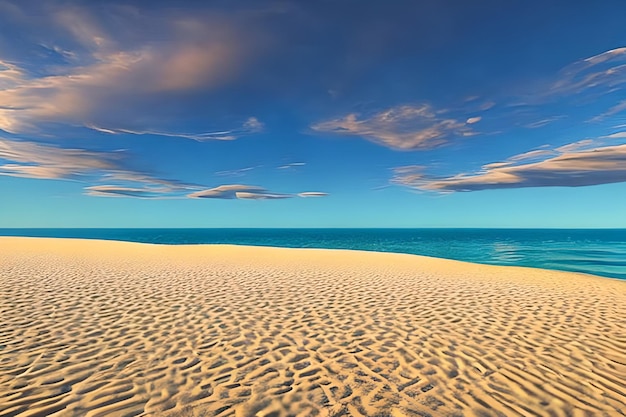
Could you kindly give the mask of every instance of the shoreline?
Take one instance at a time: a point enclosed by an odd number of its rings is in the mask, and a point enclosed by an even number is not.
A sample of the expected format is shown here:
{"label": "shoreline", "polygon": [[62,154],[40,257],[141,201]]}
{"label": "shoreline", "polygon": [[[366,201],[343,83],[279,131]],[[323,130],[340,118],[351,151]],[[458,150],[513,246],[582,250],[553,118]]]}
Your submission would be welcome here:
{"label": "shoreline", "polygon": [[[503,265],[477,262],[448,258],[402,252],[381,251],[362,249],[334,248],[306,247],[294,247],[263,245],[257,245],[230,243],[226,244],[220,243],[185,243],[181,244],[145,242],[141,242],[126,240],[91,238],[40,237],[32,236],[10,236],[0,235],[0,240],[5,239],[25,239],[61,241],[87,241],[124,243],[153,246],[176,247],[230,247],[253,248],[285,249],[290,250],[308,250],[350,252],[355,252],[367,254],[379,254],[402,255],[428,259],[455,262],[488,267],[505,268],[519,268],[552,272],[556,272],[626,282],[626,279],[578,271],[572,271],[561,269],[552,269],[532,266],[514,265]],[[584,229],[562,229],[565,230],[586,230]],[[622,230],[620,229],[610,229],[613,230]]]}
{"label": "shoreline", "polygon": [[454,416],[551,414],[556,415],[625,414],[626,396],[620,388],[626,381],[625,341],[622,323],[626,322],[626,281],[587,274],[522,267],[496,266],[407,254],[350,250],[223,245],[170,245],[87,239],[0,237],[0,312],[6,324],[0,336],[0,396],[6,404],[0,415],[156,415],[271,415],[447,415]]}

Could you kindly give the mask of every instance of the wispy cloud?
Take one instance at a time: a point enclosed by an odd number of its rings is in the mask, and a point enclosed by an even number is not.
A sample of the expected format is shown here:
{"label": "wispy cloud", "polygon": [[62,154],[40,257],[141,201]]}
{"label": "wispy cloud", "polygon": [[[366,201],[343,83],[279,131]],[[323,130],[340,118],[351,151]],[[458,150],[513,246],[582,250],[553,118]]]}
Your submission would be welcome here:
{"label": "wispy cloud", "polygon": [[148,174],[136,171],[114,169],[116,170],[108,170],[102,173],[102,177],[97,180],[105,182],[114,182],[126,184],[130,183],[137,184],[146,184],[152,186],[159,186],[168,187],[174,189],[187,189],[185,190],[202,188],[201,186],[194,184],[187,184],[175,180],[159,178]]}
{"label": "wispy cloud", "polygon": [[4,61],[0,60],[0,89],[8,88],[13,86],[25,77],[25,75],[21,69],[17,65]]}
{"label": "wispy cloud", "polygon": [[235,196],[239,199],[256,200],[264,200],[283,199],[292,198],[296,195],[286,194],[267,193],[245,192],[237,192]]}
{"label": "wispy cloud", "polygon": [[[611,134],[606,136],[606,138],[613,139],[619,139],[626,138],[626,131],[621,131],[623,132],[619,132]],[[626,127],[625,125],[624,127]]]}
{"label": "wispy cloud", "polygon": [[283,165],[278,167],[278,169],[291,169],[303,166],[307,165],[306,164],[305,162],[293,162],[295,163],[291,163]]}
{"label": "wispy cloud", "polygon": [[259,166],[253,166],[251,167],[247,167],[238,169],[230,170],[219,171],[215,172],[215,175],[219,176],[232,177],[240,177],[245,175],[251,171],[257,168],[259,168]]}
{"label": "wispy cloud", "polygon": [[[117,8],[101,14],[109,17],[113,24],[86,8],[52,3],[41,13],[32,15],[24,24],[39,28],[39,32],[46,30],[46,48],[59,52],[66,60],[64,65],[42,62],[40,66],[44,71],[32,71],[15,63],[0,61],[0,129],[10,133],[35,132],[41,124],[50,122],[89,127],[107,133],[152,134],[201,140],[231,140],[239,136],[260,131],[263,125],[254,117],[249,118],[238,128],[220,132],[198,133],[180,132],[170,129],[165,110],[182,103],[181,94],[187,92],[208,91],[231,81],[253,50],[254,38],[245,34],[241,26],[216,15],[183,16],[179,12],[165,17],[164,10],[150,12],[151,16],[144,17],[130,8]],[[158,33],[158,37],[146,38],[145,33]],[[162,112],[155,103],[164,103]]]}
{"label": "wispy cloud", "polygon": [[526,124],[524,127],[531,129],[535,129],[543,127],[559,120],[566,118],[566,116],[562,115],[558,115],[560,116],[553,116],[545,118],[541,118],[540,120],[534,121]]}
{"label": "wispy cloud", "polygon": [[530,151],[510,157],[506,162],[510,164],[521,161],[535,160],[540,159],[538,160],[544,159],[547,157],[554,156],[557,152],[547,149],[539,149]]}
{"label": "wispy cloud", "polygon": [[[477,96],[469,97],[449,108],[438,109],[428,104],[400,105],[369,115],[353,113],[337,118],[319,122],[310,126],[314,131],[330,134],[358,136],[396,150],[427,150],[450,142],[454,139],[481,134],[496,135],[518,127],[537,129],[568,118],[567,110],[573,101],[579,105],[588,105],[596,97],[607,96],[626,87],[626,48],[616,48],[568,65],[560,72],[551,76],[542,90],[530,89],[532,93],[517,94],[507,97],[482,98]],[[593,121],[603,120],[626,110],[626,103],[622,100],[602,114],[595,117]],[[566,113],[546,117],[546,110],[556,103]],[[489,110],[489,119],[482,115]],[[501,104],[494,109],[496,99]]]}
{"label": "wispy cloud", "polygon": [[126,154],[122,151],[113,152],[93,151],[82,149],[71,149],[25,141],[11,140],[0,137],[0,175],[25,178],[56,180],[71,180],[89,183],[95,183],[104,181],[117,183],[113,185],[96,185],[86,187],[87,195],[96,196],[132,196],[146,198],[182,196],[198,186],[161,178],[131,169],[126,166]]}
{"label": "wispy cloud", "polygon": [[615,115],[626,111],[626,100],[623,100],[618,103],[603,113],[599,115],[598,115],[591,119],[592,122],[597,122],[605,120],[610,117]]}
{"label": "wispy cloud", "polygon": [[[312,125],[312,129],[319,132],[363,137],[373,142],[398,150],[407,150],[430,149],[446,142],[454,137],[472,136],[476,133],[470,127],[470,120],[464,122],[451,118],[443,117],[444,112],[437,111],[427,104],[419,105],[404,105],[391,108],[368,117],[361,117],[357,114],[353,113],[341,118],[325,121]],[[480,121],[474,118],[473,123]]]}
{"label": "wispy cloud", "polygon": [[231,184],[229,185],[223,185],[213,188],[192,193],[187,196],[190,198],[213,199],[234,199],[257,200],[261,200],[282,199],[298,197],[320,197],[327,196],[327,193],[317,192],[305,192],[294,194],[272,192],[262,187],[238,184]]}
{"label": "wispy cloud", "polygon": [[127,197],[151,199],[176,198],[181,196],[174,194],[174,189],[167,187],[160,188],[146,187],[142,188],[134,187],[129,187],[110,185],[99,185],[95,186],[85,187],[85,194],[89,196],[102,197]]}
{"label": "wispy cloud", "polygon": [[0,138],[0,160],[4,159],[8,162],[0,166],[0,175],[5,175],[32,178],[49,179],[75,179],[96,174],[102,171],[116,171],[123,170],[121,163],[123,153],[117,152],[97,152],[80,149],[67,149],[25,141],[19,141]]}
{"label": "wispy cloud", "polygon": [[[584,120],[591,122],[603,121],[625,110],[622,91],[626,88],[626,46],[613,49],[573,62],[554,74],[548,74],[543,80],[535,79],[532,84],[515,88],[518,92],[504,100],[501,114],[496,116],[501,119],[503,124],[533,129],[537,129],[558,122],[568,121],[572,124]],[[607,110],[599,113],[599,106],[608,106]]]}
{"label": "wispy cloud", "polygon": [[560,72],[558,80],[553,84],[549,90],[549,94],[576,94],[591,89],[600,89],[602,94],[608,89],[623,88],[626,84],[626,47],[619,47],[584,59],[574,63],[566,67]]}
{"label": "wispy cloud", "polygon": [[[510,158],[507,162],[484,165],[482,171],[472,174],[461,174],[445,177],[435,177],[425,174],[422,169],[396,171],[392,182],[420,190],[442,192],[475,191],[493,189],[558,186],[563,187],[577,187],[622,182],[626,182],[626,144],[621,145],[598,147],[582,150],[572,151],[576,146],[559,148],[565,152],[537,162],[515,164],[511,161],[519,161],[528,159],[530,153]],[[579,142],[578,146],[584,146]]]}
{"label": "wispy cloud", "polygon": [[223,185],[213,188],[195,192],[188,195],[189,198],[216,199],[233,199],[237,198],[237,192],[262,192],[266,190],[262,187],[237,184],[233,184],[231,185]]}
{"label": "wispy cloud", "polygon": [[103,133],[114,134],[150,135],[158,136],[191,139],[200,142],[212,140],[219,140],[226,141],[238,139],[240,137],[260,132],[263,130],[264,125],[256,117],[249,117],[240,127],[228,130],[212,132],[195,133],[173,132],[166,132],[151,130],[134,130],[126,129],[104,128],[91,125],[84,126]]}
{"label": "wispy cloud", "polygon": [[328,194],[320,192],[280,193],[271,191],[259,186],[235,184],[223,185],[213,188],[205,189],[201,185],[184,183],[178,181],[162,178],[126,167],[125,152],[121,151],[114,152],[94,151],[82,149],[71,149],[25,141],[0,138],[0,175],[27,178],[58,180],[74,180],[89,184],[85,188],[85,195],[97,197],[127,197],[149,199],[182,198],[264,200],[300,197],[322,197]]}
{"label": "wispy cloud", "polygon": [[597,142],[592,139],[585,139],[575,142],[571,143],[561,146],[556,149],[557,152],[564,153],[574,152],[586,149],[592,149]]}

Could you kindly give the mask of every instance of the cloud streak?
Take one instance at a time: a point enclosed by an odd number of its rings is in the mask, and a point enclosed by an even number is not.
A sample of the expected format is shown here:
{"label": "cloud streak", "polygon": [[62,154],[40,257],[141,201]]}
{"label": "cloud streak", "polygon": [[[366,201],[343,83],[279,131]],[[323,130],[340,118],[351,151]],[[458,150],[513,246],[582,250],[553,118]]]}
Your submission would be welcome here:
{"label": "cloud streak", "polygon": [[230,170],[219,171],[215,172],[215,175],[219,176],[234,177],[240,177],[245,175],[251,171],[252,171],[260,167],[261,166],[250,166],[252,167],[247,167],[238,169]]}
{"label": "cloud streak", "polygon": [[[160,178],[125,167],[125,153],[121,151],[115,152],[93,151],[82,149],[70,149],[30,142],[0,138],[0,175],[25,178],[60,180],[72,180],[90,183],[106,182],[107,184],[90,185],[85,187],[85,195],[97,197],[120,197],[150,199],[182,198],[205,199],[273,200],[300,197],[321,197],[329,195],[321,192],[304,192],[291,194],[274,192],[258,186],[235,184],[223,185],[213,188],[205,189],[201,186]],[[189,190],[199,190],[190,193]]]}
{"label": "cloud streak", "polygon": [[605,120],[610,117],[615,115],[626,111],[626,100],[623,100],[613,106],[603,113],[591,119],[592,122],[599,122]]}
{"label": "cloud streak", "polygon": [[213,188],[195,192],[188,195],[189,198],[212,199],[237,199],[237,192],[246,192],[253,193],[266,191],[263,187],[235,184],[231,185],[223,185]]}
{"label": "cloud streak", "polygon": [[148,199],[176,198],[176,195],[171,195],[174,190],[171,188],[154,188],[148,187],[142,188],[111,185],[99,185],[95,186],[85,187],[85,195],[99,197],[128,197]]}
{"label": "cloud streak", "polygon": [[305,162],[296,162],[292,163],[289,163],[285,165],[280,166],[276,169],[291,169],[303,166],[307,165],[306,164]]}
{"label": "cloud streak", "polygon": [[[461,174],[445,177],[434,177],[426,175],[420,166],[413,169],[396,170],[393,183],[425,191],[446,192],[465,192],[495,189],[504,189],[534,187],[578,187],[622,182],[626,182],[626,144],[611,146],[606,146],[573,151],[589,144],[579,142],[574,146],[560,148],[565,152],[537,162],[516,163],[539,155],[531,152],[510,158],[506,162],[483,165],[483,170],[474,174]],[[542,151],[541,156],[545,155]]]}
{"label": "cloud streak", "polygon": [[[500,103],[496,109],[494,100],[476,96],[467,98],[455,107],[435,108],[429,104],[399,105],[368,115],[353,113],[312,124],[311,129],[318,133],[348,136],[357,136],[391,149],[402,151],[427,150],[450,143],[456,138],[478,135],[495,135],[517,128],[538,129],[554,123],[568,121],[567,109],[578,112],[581,106],[591,106],[597,98],[606,96],[609,103],[612,95],[626,87],[626,48],[616,48],[565,66],[560,72],[549,77],[541,90],[533,86],[527,87],[532,93],[517,93],[507,97],[493,97]],[[590,121],[601,121],[626,111],[626,103],[621,100]],[[546,118],[546,109],[554,115]],[[489,112],[489,117],[484,116],[484,112]],[[578,108],[572,108],[573,102]]]}
{"label": "cloud streak", "polygon": [[94,151],[83,149],[71,149],[41,144],[35,142],[11,140],[0,137],[0,175],[24,178],[55,180],[70,180],[91,183],[103,181],[118,183],[111,185],[96,185],[85,187],[86,194],[92,196],[106,196],[152,198],[180,197],[199,186],[161,178],[131,169],[126,167],[125,152],[121,151],[114,152]]}
{"label": "cloud streak", "polygon": [[292,198],[296,195],[286,194],[267,193],[263,192],[261,193],[249,192],[237,192],[235,196],[239,199],[256,200],[266,200],[283,199]]}
{"label": "cloud streak", "polygon": [[427,104],[419,105],[405,105],[394,107],[367,117],[361,117],[355,113],[336,119],[321,122],[310,126],[316,132],[342,135],[359,136],[392,149],[405,151],[431,149],[447,142],[454,137],[473,136],[475,133],[469,125],[480,121],[479,117],[471,118],[464,122],[451,118],[442,117],[442,111],[437,111]]}
{"label": "cloud streak", "polygon": [[123,153],[117,152],[97,152],[80,149],[67,149],[25,141],[17,141],[0,138],[0,158],[10,162],[0,166],[0,175],[5,175],[30,178],[51,179],[76,179],[96,174],[102,171],[119,171],[123,170],[121,163]]}
{"label": "cloud streak", "polygon": [[103,133],[112,134],[150,135],[157,136],[191,139],[200,142],[215,140],[228,141],[237,139],[240,137],[260,132],[263,130],[264,126],[256,117],[250,117],[243,123],[241,127],[229,130],[213,132],[195,133],[187,133],[165,132],[150,130],[146,130],[142,131],[125,129],[103,128],[91,125],[87,125],[86,127]]}
{"label": "cloud streak", "polygon": [[303,192],[295,194],[279,193],[270,191],[262,187],[238,184],[231,184],[229,185],[223,185],[213,188],[195,192],[187,195],[189,198],[210,199],[232,199],[255,200],[265,200],[284,199],[298,197],[323,197],[329,194],[321,192]]}
{"label": "cloud streak", "polygon": [[[102,18],[82,7],[70,7],[53,3],[44,14],[32,15],[27,23],[32,26],[49,28],[45,34],[51,44],[45,47],[64,60],[63,65],[41,62],[36,72],[7,61],[0,61],[0,129],[10,133],[38,132],[41,125],[47,123],[58,123],[75,126],[86,126],[104,133],[150,134],[199,140],[231,140],[241,136],[261,131],[263,126],[256,118],[250,117],[240,127],[222,132],[195,133],[181,132],[169,129],[176,120],[168,120],[168,108],[186,106],[183,93],[213,90],[232,81],[253,51],[254,40],[237,23],[208,12],[198,16],[163,15],[164,11],[152,12],[152,16],[144,17],[128,8],[106,9]],[[146,37],[146,33],[159,33],[154,38]],[[106,21],[107,15],[116,25]]]}
{"label": "cloud streak", "polygon": [[623,88],[626,83],[626,47],[619,47],[579,61],[569,65],[562,70],[559,75],[559,80],[552,85],[549,91],[550,94],[566,95],[577,94],[590,89],[608,89]]}

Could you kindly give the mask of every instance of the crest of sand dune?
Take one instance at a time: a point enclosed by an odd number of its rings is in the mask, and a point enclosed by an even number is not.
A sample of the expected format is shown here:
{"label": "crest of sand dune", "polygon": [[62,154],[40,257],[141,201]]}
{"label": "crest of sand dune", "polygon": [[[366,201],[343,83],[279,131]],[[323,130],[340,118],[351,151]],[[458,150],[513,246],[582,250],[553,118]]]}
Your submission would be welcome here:
{"label": "crest of sand dune", "polygon": [[413,416],[617,416],[626,414],[626,282],[570,273],[521,268],[487,266],[408,255],[346,251],[215,246],[173,246],[56,239],[0,238],[0,416]]}

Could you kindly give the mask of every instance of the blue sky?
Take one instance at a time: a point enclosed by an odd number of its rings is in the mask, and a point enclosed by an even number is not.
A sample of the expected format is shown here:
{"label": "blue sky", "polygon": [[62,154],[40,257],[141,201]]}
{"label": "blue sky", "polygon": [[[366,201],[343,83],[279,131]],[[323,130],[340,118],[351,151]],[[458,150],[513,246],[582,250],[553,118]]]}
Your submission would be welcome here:
{"label": "blue sky", "polygon": [[0,1],[0,227],[626,227],[626,30],[623,23],[626,3],[619,1],[359,1],[98,1]]}

